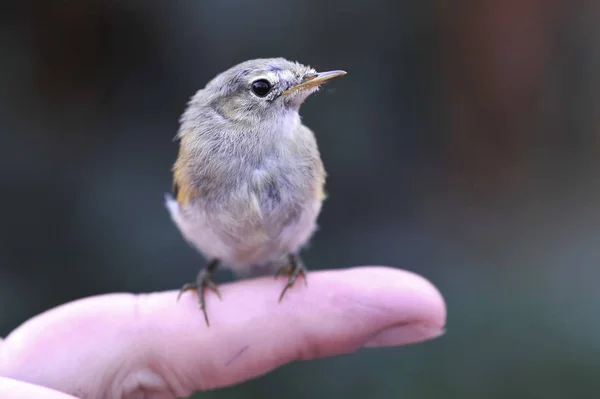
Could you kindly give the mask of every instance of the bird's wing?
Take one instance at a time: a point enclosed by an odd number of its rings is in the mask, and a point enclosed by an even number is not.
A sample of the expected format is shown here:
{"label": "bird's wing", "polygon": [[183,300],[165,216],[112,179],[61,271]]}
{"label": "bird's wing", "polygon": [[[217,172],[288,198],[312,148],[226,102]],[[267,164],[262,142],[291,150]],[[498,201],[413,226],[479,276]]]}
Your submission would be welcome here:
{"label": "bird's wing", "polygon": [[180,147],[178,158],[173,167],[173,180],[172,189],[173,195],[177,201],[182,207],[188,204],[199,196],[199,190],[192,184],[192,180],[189,175],[189,171],[186,166],[188,165],[186,152]]}

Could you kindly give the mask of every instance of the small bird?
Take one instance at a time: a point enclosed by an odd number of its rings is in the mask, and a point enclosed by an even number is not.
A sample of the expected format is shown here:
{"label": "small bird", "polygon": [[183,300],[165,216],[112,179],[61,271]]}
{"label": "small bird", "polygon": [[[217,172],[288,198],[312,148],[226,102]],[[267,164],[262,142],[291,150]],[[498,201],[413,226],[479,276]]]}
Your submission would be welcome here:
{"label": "small bird", "polygon": [[302,123],[299,110],[304,101],[324,83],[347,73],[340,70],[319,72],[308,66],[281,58],[268,58],[243,62],[218,75],[192,97],[180,119],[178,156],[173,168],[173,194],[166,194],[166,207],[183,237],[205,257],[208,263],[198,274],[195,282],[184,285],[179,293],[196,289],[207,326],[209,322],[204,297],[206,289],[211,289],[221,298],[212,276],[219,265],[228,266],[239,276],[275,271],[275,278],[282,273],[288,274],[288,281],[280,296],[279,302],[300,275],[306,284],[306,269],[298,253],[313,235],[325,195],[324,189],[326,174],[313,132]]}

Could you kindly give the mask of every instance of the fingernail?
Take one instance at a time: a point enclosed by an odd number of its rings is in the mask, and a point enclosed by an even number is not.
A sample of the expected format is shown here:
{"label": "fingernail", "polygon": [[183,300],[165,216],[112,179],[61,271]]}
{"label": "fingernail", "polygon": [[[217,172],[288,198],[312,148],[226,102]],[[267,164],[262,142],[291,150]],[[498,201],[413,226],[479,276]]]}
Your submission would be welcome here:
{"label": "fingernail", "polygon": [[372,348],[398,346],[420,342],[437,338],[445,334],[446,330],[444,328],[425,323],[414,323],[412,324],[407,324],[392,326],[381,331],[367,341],[364,345],[365,348]]}

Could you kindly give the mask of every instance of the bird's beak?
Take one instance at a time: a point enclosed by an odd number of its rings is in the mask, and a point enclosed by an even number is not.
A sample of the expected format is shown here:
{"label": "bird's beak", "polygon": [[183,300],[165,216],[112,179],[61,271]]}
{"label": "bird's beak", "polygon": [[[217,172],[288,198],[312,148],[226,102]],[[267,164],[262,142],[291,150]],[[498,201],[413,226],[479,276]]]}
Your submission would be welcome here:
{"label": "bird's beak", "polygon": [[302,90],[318,86],[334,78],[339,77],[346,75],[346,72],[341,70],[335,70],[326,72],[314,73],[305,75],[302,82],[286,90],[281,94],[286,95],[293,92],[298,90]]}

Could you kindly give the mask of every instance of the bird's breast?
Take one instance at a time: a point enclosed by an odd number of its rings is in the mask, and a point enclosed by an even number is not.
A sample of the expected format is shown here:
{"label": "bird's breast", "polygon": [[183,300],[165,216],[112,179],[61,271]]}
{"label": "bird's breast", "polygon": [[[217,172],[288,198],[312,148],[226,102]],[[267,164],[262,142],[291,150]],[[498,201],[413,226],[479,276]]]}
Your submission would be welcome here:
{"label": "bird's breast", "polygon": [[192,178],[200,194],[196,200],[183,207],[181,216],[177,215],[180,227],[188,239],[208,257],[220,258],[231,264],[240,265],[262,262],[289,252],[294,252],[308,240],[314,229],[321,205],[324,173],[317,153],[309,154],[287,149],[253,158],[247,152],[245,157],[232,157],[226,162],[213,153],[212,164],[208,162]]}
{"label": "bird's breast", "polygon": [[267,225],[272,231],[280,228],[302,208],[314,201],[322,200],[323,170],[313,133],[300,124],[286,134],[279,128],[271,132],[241,131],[236,134],[237,140],[218,140],[214,138],[197,144],[195,150],[190,152],[196,155],[194,166],[191,171],[191,180],[199,194],[197,204],[212,213],[219,213],[233,224],[245,223],[259,227]]}

